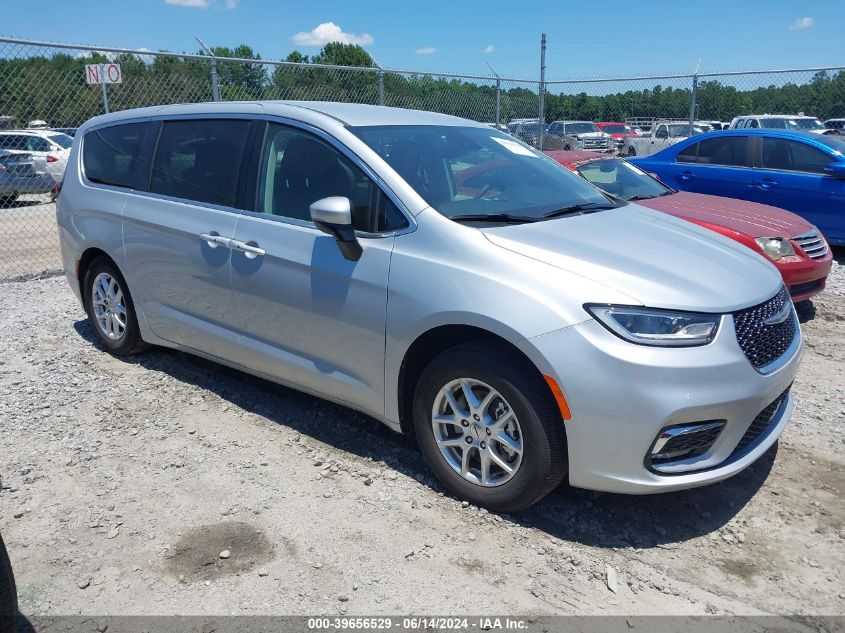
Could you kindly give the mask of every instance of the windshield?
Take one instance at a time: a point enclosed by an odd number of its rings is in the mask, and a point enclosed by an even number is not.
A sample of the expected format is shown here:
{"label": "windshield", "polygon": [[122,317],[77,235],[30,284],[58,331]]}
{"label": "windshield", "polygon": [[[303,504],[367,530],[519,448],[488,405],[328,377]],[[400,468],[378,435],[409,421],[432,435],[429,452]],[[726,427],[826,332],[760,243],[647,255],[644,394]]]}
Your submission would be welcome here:
{"label": "windshield", "polygon": [[568,134],[578,134],[598,132],[598,128],[594,123],[586,122],[581,122],[577,123],[568,123],[564,125],[565,133]]}
{"label": "windshield", "polygon": [[595,187],[541,153],[495,130],[479,127],[409,125],[405,126],[362,126],[348,128],[375,151],[433,208],[447,217],[500,214],[536,219],[550,212],[576,205],[615,205]]}
{"label": "windshield", "polygon": [[839,136],[819,135],[819,139],[813,139],[830,147],[841,156],[845,156],[845,140]]}
{"label": "windshield", "polygon": [[67,134],[61,133],[48,135],[48,139],[53,142],[66,149],[71,147],[73,142],[73,138]]}
{"label": "windshield", "polygon": [[[672,138],[685,138],[689,136],[689,124],[671,124],[668,126],[669,130],[669,136]],[[705,130],[696,125],[693,125],[692,130],[693,135],[702,134]]]}
{"label": "windshield", "polygon": [[625,127],[627,126],[621,125],[604,125],[602,131],[609,134],[621,134],[630,133],[630,130]]}
{"label": "windshield", "polygon": [[761,120],[761,126],[765,128],[774,129],[801,130],[814,130],[825,129],[823,124],[817,119],[811,118],[766,118]]}
{"label": "windshield", "polygon": [[540,129],[540,123],[530,123],[528,124],[524,124],[518,129],[518,133],[530,135],[539,135]]}
{"label": "windshield", "polygon": [[633,198],[642,199],[652,198],[670,193],[672,190],[654,179],[638,168],[624,160],[618,159],[604,159],[587,162],[576,167],[578,172],[588,181],[607,192],[626,201]]}

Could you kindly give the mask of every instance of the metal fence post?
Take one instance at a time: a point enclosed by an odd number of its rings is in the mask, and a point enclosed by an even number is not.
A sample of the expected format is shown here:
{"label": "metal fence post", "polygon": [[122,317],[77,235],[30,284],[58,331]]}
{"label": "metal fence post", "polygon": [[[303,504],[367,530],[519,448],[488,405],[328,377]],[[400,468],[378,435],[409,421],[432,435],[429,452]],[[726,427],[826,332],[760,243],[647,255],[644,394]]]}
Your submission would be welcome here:
{"label": "metal fence post", "polygon": [[541,39],[541,62],[540,71],[539,94],[539,140],[538,144],[541,151],[543,150],[543,143],[545,128],[545,68],[546,38],[546,34],[543,32]]}
{"label": "metal fence post", "polygon": [[382,106],[384,105],[384,72],[380,68],[378,75],[379,100],[379,105]]}
{"label": "metal fence post", "polygon": [[212,50],[198,37],[195,38],[204,50],[210,57],[210,75],[213,101],[217,102],[221,101],[219,85],[219,81],[216,58]]}
{"label": "metal fence post", "polygon": [[100,81],[102,92],[102,96],[104,109],[104,113],[107,114],[109,113],[109,106],[108,101],[106,80],[105,69],[105,64],[99,64]]}
{"label": "metal fence post", "polygon": [[691,100],[689,118],[689,126],[688,135],[691,136],[693,135],[693,128],[695,117],[697,94],[698,74],[693,75],[693,79],[691,95]]}
{"label": "metal fence post", "polygon": [[501,93],[501,81],[498,77],[496,83],[495,107],[496,127],[498,127],[501,123],[500,113]]}

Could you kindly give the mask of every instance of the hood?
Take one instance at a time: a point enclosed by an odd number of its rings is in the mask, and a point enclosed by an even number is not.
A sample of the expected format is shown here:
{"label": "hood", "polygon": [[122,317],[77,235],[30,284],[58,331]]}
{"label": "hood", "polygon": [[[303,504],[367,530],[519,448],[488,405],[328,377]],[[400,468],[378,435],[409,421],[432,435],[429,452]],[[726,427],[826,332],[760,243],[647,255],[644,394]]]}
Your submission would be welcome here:
{"label": "hood", "polygon": [[718,225],[754,238],[761,237],[782,237],[790,239],[814,229],[813,225],[795,214],[772,206],[730,198],[687,192],[678,193],[647,200],[637,201],[640,205],[693,222]]}
{"label": "hood", "polygon": [[784,282],[775,267],[750,249],[730,239],[686,221],[633,204],[616,209],[534,223],[484,228],[483,233],[493,244],[608,286],[635,298],[644,305],[652,307],[709,312],[728,312],[761,303],[775,295]]}

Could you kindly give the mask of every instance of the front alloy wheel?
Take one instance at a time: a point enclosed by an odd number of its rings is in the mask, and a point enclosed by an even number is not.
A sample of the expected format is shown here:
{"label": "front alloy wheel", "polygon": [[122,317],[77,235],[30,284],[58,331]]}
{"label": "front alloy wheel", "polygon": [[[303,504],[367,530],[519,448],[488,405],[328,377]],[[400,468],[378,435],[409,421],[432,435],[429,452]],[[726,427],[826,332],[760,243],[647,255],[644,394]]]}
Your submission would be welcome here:
{"label": "front alloy wheel", "polygon": [[480,340],[465,343],[446,350],[432,359],[419,376],[413,396],[413,422],[415,435],[426,462],[440,481],[461,498],[498,512],[513,512],[529,507],[558,485],[568,471],[564,423],[555,400],[542,376],[528,359],[516,350],[498,341]]}
{"label": "front alloy wheel", "polygon": [[483,486],[492,487],[504,484],[514,476],[520,467],[523,451],[522,436],[517,416],[506,400],[491,386],[481,381],[469,378],[461,378],[450,382],[441,389],[432,410],[432,424],[435,440],[444,458],[454,471],[468,481]]}

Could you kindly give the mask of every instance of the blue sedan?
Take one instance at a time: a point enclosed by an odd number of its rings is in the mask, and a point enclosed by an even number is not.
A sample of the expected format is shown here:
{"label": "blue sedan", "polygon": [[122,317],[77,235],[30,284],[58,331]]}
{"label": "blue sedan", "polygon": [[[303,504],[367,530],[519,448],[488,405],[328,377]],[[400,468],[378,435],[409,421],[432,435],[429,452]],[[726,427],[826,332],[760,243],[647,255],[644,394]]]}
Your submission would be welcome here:
{"label": "blue sedan", "polygon": [[659,177],[665,184],[679,190],[736,198],[767,204],[792,211],[816,225],[831,243],[845,246],[845,141],[842,137],[767,129],[737,129],[711,132],[689,138],[648,157],[629,159],[638,167]]}

